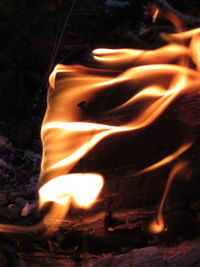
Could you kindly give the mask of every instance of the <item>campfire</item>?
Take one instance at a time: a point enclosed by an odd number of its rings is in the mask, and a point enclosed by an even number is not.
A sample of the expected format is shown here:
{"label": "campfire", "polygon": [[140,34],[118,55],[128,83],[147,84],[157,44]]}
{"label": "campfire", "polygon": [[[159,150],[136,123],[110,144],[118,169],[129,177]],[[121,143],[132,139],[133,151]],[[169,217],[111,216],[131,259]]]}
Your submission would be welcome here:
{"label": "campfire", "polygon": [[[199,94],[199,62],[198,53],[200,28],[183,32],[180,19],[168,13],[168,17],[179,32],[175,34],[162,34],[163,38],[171,43],[160,48],[151,51],[127,49],[97,49],[92,52],[94,60],[99,63],[100,68],[90,68],[77,65],[71,66],[57,65],[49,78],[49,84],[48,105],[42,128],[42,137],[44,150],[40,180],[43,185],[40,190],[40,206],[50,201],[54,202],[50,216],[63,219],[69,207],[68,203],[74,200],[80,206],[87,206],[95,200],[103,184],[101,175],[90,173],[69,173],[82,157],[86,155],[96,144],[106,137],[119,133],[135,132],[137,135],[139,130],[143,131],[158,119],[173,101],[181,94]],[[163,207],[172,182],[176,176],[181,175],[186,179],[190,176],[189,161],[177,160],[181,155],[192,146],[194,140],[189,140],[191,136],[186,136],[184,141],[173,153],[168,155],[144,169],[132,174],[134,176],[149,172],[169,164],[173,166],[168,178],[155,220],[149,226],[150,231],[156,233],[166,230],[163,216]],[[126,122],[119,125],[99,123],[86,116],[84,109],[80,107],[96,101],[97,95],[106,92],[117,90],[119,86],[123,88],[126,94],[127,87],[131,92],[130,96],[118,105],[114,103],[112,108],[102,112],[105,118],[117,113],[122,116],[133,111],[132,117]],[[134,112],[134,106],[139,104],[143,107],[137,110],[138,116]],[[156,9],[154,19],[160,11]]]}
{"label": "campfire", "polygon": [[[41,135],[43,150],[39,184],[38,211],[44,215],[40,222],[31,226],[23,226],[7,224],[0,224],[1,232],[22,234],[27,233],[40,232],[47,236],[54,234],[66,223],[76,225],[78,230],[82,230],[81,222],[72,223],[74,214],[77,217],[89,214],[87,218],[82,220],[82,225],[87,225],[86,229],[95,228],[94,224],[100,221],[108,232],[114,232],[125,228],[133,229],[138,222],[130,223],[132,216],[141,216],[131,211],[131,204],[135,208],[134,200],[129,202],[127,207],[120,207],[114,215],[103,209],[112,198],[116,198],[120,191],[120,185],[110,192],[108,188],[112,185],[116,171],[112,171],[112,162],[97,163],[108,148],[109,154],[118,152],[117,173],[123,165],[123,155],[127,149],[129,158],[134,158],[136,153],[127,147],[122,147],[138,140],[146,142],[149,131],[156,131],[158,123],[166,113],[173,117],[174,129],[179,128],[181,123],[181,137],[173,143],[172,148],[166,149],[154,155],[137,166],[131,166],[132,160],[128,158],[129,164],[128,175],[123,182],[131,185],[131,181],[140,181],[140,177],[157,176],[161,174],[160,179],[164,189],[160,198],[161,193],[157,192],[159,200],[154,208],[146,213],[147,220],[144,225],[139,222],[142,231],[149,235],[158,236],[164,232],[167,236],[168,228],[168,223],[165,219],[165,210],[169,209],[171,204],[167,205],[167,199],[174,182],[188,185],[192,172],[190,164],[191,159],[185,156],[195,143],[195,139],[192,133],[196,124],[179,112],[178,114],[170,113],[170,107],[178,104],[181,97],[198,95],[200,86],[200,60],[199,56],[200,40],[200,28],[185,31],[180,19],[176,16],[169,13],[163,14],[174,26],[176,33],[161,33],[162,39],[168,43],[154,50],[126,49],[112,49],[100,48],[92,51],[93,67],[78,65],[66,65],[58,64],[54,69],[49,78],[49,85],[46,111],[41,130]],[[160,9],[156,7],[153,16],[154,22],[160,13]],[[132,189],[135,195],[135,188],[129,188],[126,194],[131,194]],[[124,216],[126,223],[119,223]],[[168,172],[161,172],[164,167]],[[94,165],[90,164],[94,157]],[[123,152],[120,157],[120,148]],[[106,177],[107,173],[112,179]]]}
{"label": "campfire", "polygon": [[[39,193],[39,206],[41,207],[48,202],[53,202],[51,211],[44,220],[44,224],[49,228],[52,222],[48,225],[48,218],[55,217],[61,223],[67,212],[70,202],[74,201],[81,207],[86,207],[92,204],[95,200],[103,185],[103,179],[101,175],[92,173],[69,173],[81,158],[91,150],[102,139],[114,134],[132,131],[144,130],[157,120],[166,109],[180,94],[193,93],[198,93],[199,87],[199,61],[197,53],[198,49],[200,29],[173,34],[162,34],[164,38],[172,43],[152,51],[124,49],[115,50],[111,49],[97,49],[93,51],[94,60],[100,62],[102,68],[90,68],[76,65],[72,66],[57,65],[50,76],[49,81],[48,105],[41,132],[43,144],[43,157],[40,178],[41,187]],[[135,102],[145,106],[138,111],[139,115],[132,118],[127,122],[118,126],[93,122],[84,117],[84,111],[78,105],[83,102],[89,104],[99,92],[110,91],[119,86],[128,87],[132,90],[132,94],[128,100],[110,110],[104,111],[104,117],[109,116],[109,113],[125,113],[127,109],[134,109]],[[186,168],[187,162],[177,162],[168,179],[156,220],[150,228],[155,232],[164,230],[162,210],[171,183],[175,176]],[[152,171],[174,161],[192,145],[192,141],[185,141],[173,154],[167,155],[159,161],[137,173],[133,173],[133,176]],[[191,61],[196,65],[196,70],[190,67]],[[184,45],[183,40],[189,40],[189,45]],[[177,20],[172,21],[176,26]]]}

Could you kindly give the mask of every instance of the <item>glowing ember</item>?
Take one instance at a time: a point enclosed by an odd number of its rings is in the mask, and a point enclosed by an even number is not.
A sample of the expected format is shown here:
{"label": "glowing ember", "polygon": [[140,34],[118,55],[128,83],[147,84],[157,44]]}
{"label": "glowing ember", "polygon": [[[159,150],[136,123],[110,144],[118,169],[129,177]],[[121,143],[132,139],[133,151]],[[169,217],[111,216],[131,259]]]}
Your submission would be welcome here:
{"label": "glowing ember", "polygon": [[[172,102],[181,94],[198,92],[200,85],[200,75],[199,70],[200,62],[198,51],[200,44],[200,28],[175,34],[162,34],[164,38],[172,43],[161,48],[149,51],[130,49],[97,49],[93,51],[93,57],[104,69],[97,69],[75,65],[71,66],[57,65],[49,78],[48,105],[41,131],[43,146],[43,154],[40,177],[39,204],[40,209],[48,202],[52,202],[50,209],[42,222],[35,226],[27,228],[9,225],[0,225],[1,231],[10,232],[24,232],[45,229],[48,234],[57,229],[65,217],[72,201],[81,207],[88,207],[95,203],[103,185],[103,178],[100,174],[90,173],[70,173],[81,158],[87,154],[93,147],[103,139],[113,134],[144,129],[154,123]],[[132,95],[128,100],[108,112],[123,114],[136,103],[144,101],[145,102],[137,117],[133,117],[129,122],[117,126],[91,122],[77,105],[82,102],[90,103],[98,93],[113,90],[117,85],[128,86],[132,88]],[[164,203],[172,181],[176,175],[185,169],[186,163],[176,163],[169,176],[165,190],[156,218],[150,226],[151,232],[162,232],[165,228],[162,212]],[[154,170],[172,162],[192,146],[192,142],[188,141],[180,145],[176,151],[150,166],[136,173],[137,175]],[[172,15],[168,14],[179,32],[182,27],[180,21]],[[190,68],[191,60],[196,64],[197,70]],[[190,40],[189,45],[184,45],[184,39]],[[159,10],[154,13],[155,20]]]}
{"label": "glowing ember", "polygon": [[153,220],[149,226],[149,230],[150,232],[155,234],[163,232],[165,229],[164,220],[161,214],[159,217],[157,214],[157,218]]}

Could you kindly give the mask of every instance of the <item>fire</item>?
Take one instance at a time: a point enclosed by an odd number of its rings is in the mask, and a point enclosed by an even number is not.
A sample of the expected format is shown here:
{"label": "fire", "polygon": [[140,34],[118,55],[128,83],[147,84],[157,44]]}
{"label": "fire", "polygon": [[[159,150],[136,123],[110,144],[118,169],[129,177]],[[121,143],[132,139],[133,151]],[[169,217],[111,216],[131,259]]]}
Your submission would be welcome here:
{"label": "fire", "polygon": [[144,173],[152,171],[166,165],[170,163],[176,159],[183,153],[189,149],[192,145],[193,144],[191,141],[190,143],[186,143],[184,144],[177,150],[173,153],[167,156],[158,162],[157,162],[154,164],[134,174],[136,175],[140,175]]}
{"label": "fire", "polygon": [[172,169],[167,180],[167,181],[162,199],[160,204],[159,207],[156,218],[155,218],[149,226],[149,228],[150,232],[155,233],[159,233],[165,230],[165,223],[163,217],[163,207],[168,193],[170,188],[173,181],[176,176],[181,175],[188,178],[189,177],[191,173],[189,168],[188,166],[188,162],[186,161],[179,161],[181,162],[177,162]]}
{"label": "fire", "polygon": [[75,173],[77,174],[72,174],[60,176],[53,179],[42,187],[39,192],[40,196],[40,206],[44,206],[45,202],[50,201],[62,204],[62,199],[69,196],[73,198],[77,204],[82,207],[86,207],[90,206],[98,194],[103,185],[103,180],[101,175],[93,174],[79,174]]}
{"label": "fire", "polygon": [[[86,208],[94,204],[104,184],[103,177],[96,173],[74,173],[73,169],[78,162],[83,157],[103,139],[117,133],[125,133],[131,131],[144,130],[157,120],[175,99],[181,94],[199,93],[200,79],[199,67],[200,61],[198,50],[200,43],[200,28],[181,33],[181,23],[172,16],[172,20],[179,32],[175,34],[162,34],[163,38],[171,43],[155,50],[119,49],[96,49],[92,52],[94,60],[102,67],[98,69],[76,65],[71,66],[57,65],[49,77],[48,104],[41,131],[41,135],[43,146],[43,153],[40,177],[39,208],[43,207],[46,203],[51,202],[51,208],[40,224],[25,229],[19,226],[5,225],[0,225],[1,232],[25,232],[44,229],[48,233],[56,230],[64,219],[71,204],[74,203],[80,207]],[[90,103],[99,93],[111,91],[119,85],[132,89],[132,95],[129,99],[108,111],[104,111],[104,115],[116,113],[124,114],[127,108],[131,109],[137,102],[145,103],[137,116],[133,116],[128,122],[118,125],[100,124],[88,117],[78,105],[80,103]],[[165,225],[163,217],[163,206],[172,181],[177,174],[185,167],[185,162],[175,165],[168,179],[163,197],[155,220],[150,226],[151,232],[159,232],[165,230]],[[188,140],[179,146],[175,152],[135,174],[137,175],[154,170],[172,162],[190,148],[193,142]],[[196,70],[190,67],[192,61],[196,66]],[[158,13],[158,8],[154,14],[155,20]],[[183,43],[187,39],[187,46]]]}
{"label": "fire", "polygon": [[165,230],[165,226],[164,221],[162,214],[157,214],[157,215],[156,219],[153,220],[149,226],[149,231],[152,233],[157,234],[163,232]]}
{"label": "fire", "polygon": [[[75,65],[76,66],[69,66],[57,65],[50,77],[49,82],[51,86],[49,89],[48,106],[41,131],[44,148],[41,175],[41,183],[45,183],[40,190],[40,207],[46,202],[51,201],[59,205],[59,214],[63,203],[59,203],[60,199],[63,200],[63,196],[71,196],[67,200],[74,199],[80,206],[84,206],[84,195],[90,198],[90,204],[99,192],[103,182],[99,180],[99,186],[93,197],[93,192],[92,185],[95,186],[97,174],[81,174],[80,179],[85,185],[88,175],[94,176],[89,183],[87,192],[85,192],[85,187],[75,181],[76,174],[65,174],[70,172],[78,161],[87,153],[99,142],[103,139],[111,135],[121,132],[136,131],[140,129],[144,129],[154,123],[172,102],[181,94],[198,91],[200,73],[185,64],[195,57],[193,52],[195,45],[186,46],[181,42],[179,43],[172,43],[155,50],[149,51],[129,49],[94,49],[93,56],[96,61],[104,67],[103,69],[97,69]],[[127,86],[127,82],[130,87],[137,87],[142,89],[138,91],[133,90],[132,96],[128,100],[107,112],[113,113],[118,112],[124,113],[129,108],[139,101],[148,100],[145,108],[141,110],[137,117],[133,117],[129,122],[117,126],[93,122],[89,122],[84,117],[82,110],[76,106],[83,101],[90,103],[99,92],[107,91],[111,90],[119,85]],[[167,156],[156,163],[135,174],[137,175],[154,170],[172,162],[192,146],[193,141],[188,141],[183,144],[173,153]],[[173,178],[170,176],[165,190],[155,222],[150,227],[151,231],[158,232],[164,230],[164,222],[162,212],[164,203]],[[63,211],[62,218],[66,215],[66,211]],[[177,20],[175,18],[175,24],[180,26]],[[179,38],[179,34],[170,38]],[[196,31],[194,37],[192,34],[192,41],[196,36]],[[78,194],[73,194],[75,189]],[[176,177],[172,170],[172,176]],[[81,200],[77,202],[77,197]],[[75,187],[72,185],[74,181]]]}
{"label": "fire", "polygon": [[152,17],[152,22],[153,20],[154,24],[158,16],[159,12],[159,8],[155,8],[155,9],[154,13]]}

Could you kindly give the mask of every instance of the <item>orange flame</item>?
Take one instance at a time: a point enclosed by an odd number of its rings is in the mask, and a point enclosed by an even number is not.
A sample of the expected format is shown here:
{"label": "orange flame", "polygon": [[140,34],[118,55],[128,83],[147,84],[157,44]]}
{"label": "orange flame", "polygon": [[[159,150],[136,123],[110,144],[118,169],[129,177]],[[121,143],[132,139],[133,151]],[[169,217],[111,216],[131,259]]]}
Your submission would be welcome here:
{"label": "orange flame", "polygon": [[[103,185],[103,176],[93,173],[70,173],[79,160],[84,156],[98,143],[103,139],[113,134],[144,129],[156,121],[171,103],[182,93],[199,92],[200,80],[199,66],[200,62],[198,54],[200,29],[195,29],[183,33],[171,34],[163,34],[164,38],[173,43],[157,49],[148,51],[132,49],[94,49],[93,54],[94,59],[106,69],[97,69],[75,65],[71,66],[57,65],[49,78],[48,104],[41,131],[43,146],[43,153],[40,176],[39,207],[41,208],[48,202],[52,202],[50,210],[42,222],[37,225],[25,229],[19,226],[5,225],[0,225],[1,231],[7,232],[11,231],[22,232],[32,231],[47,228],[48,233],[55,231],[66,215],[72,201],[81,207],[88,207],[95,203]],[[131,108],[136,102],[145,100],[145,107],[139,111],[139,115],[118,126],[93,122],[77,105],[83,102],[90,103],[98,93],[112,90],[119,85],[127,87],[127,83],[132,90],[132,96],[122,104],[112,108],[109,112],[113,113],[118,112],[125,113],[127,108]],[[191,146],[191,141],[181,145],[175,152],[156,163],[137,173],[137,175],[159,168],[175,160]],[[158,213],[156,221],[153,225],[152,232],[164,230],[164,223],[162,215],[163,205],[172,180],[183,165],[179,165],[173,169],[168,181]],[[167,14],[179,32],[181,29],[180,21],[172,15]],[[192,69],[187,63],[192,61],[196,64],[197,70]],[[181,40],[191,39],[189,46],[185,46]],[[180,40],[179,44],[173,41]]]}
{"label": "orange flame", "polygon": [[178,149],[173,153],[167,156],[161,160],[142,170],[136,173],[135,175],[140,175],[154,170],[164,166],[170,163],[176,159],[183,153],[189,149],[192,145],[193,144],[191,141],[190,143],[186,143],[184,144]]}
{"label": "orange flame", "polygon": [[[113,134],[121,132],[135,131],[146,127],[153,123],[165,110],[179,94],[187,92],[191,89],[191,85],[199,84],[199,72],[183,65],[165,64],[171,61],[186,63],[180,59],[187,57],[191,57],[191,50],[181,44],[172,44],[153,51],[146,51],[126,49],[112,50],[114,49],[97,49],[93,51],[94,59],[98,61],[103,65],[120,68],[123,66],[137,65],[119,73],[108,71],[105,76],[105,70],[100,70],[79,66],[68,66],[58,65],[54,70],[50,78],[49,100],[47,110],[41,131],[44,149],[41,173],[41,182],[46,183],[40,190],[40,195],[41,203],[49,201],[57,202],[58,195],[71,195],[71,191],[66,193],[61,189],[64,182],[63,176],[68,180],[68,175],[63,175],[63,173],[69,172],[79,160],[104,138]],[[137,117],[132,119],[127,123],[118,126],[96,123],[80,120],[83,116],[82,111],[76,105],[84,100],[87,104],[93,99],[98,92],[110,90],[117,85],[125,85],[128,81],[130,85],[143,87],[141,91],[137,92],[133,92],[133,96],[124,103],[110,111],[113,112],[124,112],[127,107],[131,107],[136,102],[145,99],[149,99],[147,106],[140,113]],[[136,175],[156,169],[173,161],[188,149],[192,145],[192,141],[184,144],[175,152],[158,162],[136,174]],[[57,189],[53,195],[49,184],[56,185]],[[71,190],[69,184],[65,190]],[[46,193],[44,198],[43,188],[45,188]],[[160,215],[157,220],[159,222],[161,217]],[[141,66],[136,66],[139,64],[144,64]]]}
{"label": "orange flame", "polygon": [[158,9],[160,8],[155,8],[152,18],[153,22],[155,23],[156,20],[158,16],[160,10]]}
{"label": "orange flame", "polygon": [[176,163],[174,167],[172,169],[167,180],[167,181],[164,193],[157,213],[156,219],[153,220],[149,226],[149,228],[150,232],[155,233],[159,233],[165,230],[165,225],[163,217],[163,207],[167,196],[171,186],[173,180],[176,176],[181,174],[185,176],[189,176],[190,174],[191,173],[185,170],[188,170],[188,162],[184,161],[182,161],[177,163]]}

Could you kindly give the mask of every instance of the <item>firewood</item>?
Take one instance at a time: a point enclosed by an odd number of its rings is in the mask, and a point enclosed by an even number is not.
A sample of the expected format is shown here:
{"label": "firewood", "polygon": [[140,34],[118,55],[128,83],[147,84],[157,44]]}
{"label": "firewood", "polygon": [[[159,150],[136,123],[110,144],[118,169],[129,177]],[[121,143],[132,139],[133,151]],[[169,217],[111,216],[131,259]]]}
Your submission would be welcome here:
{"label": "firewood", "polygon": [[123,267],[121,266],[127,267],[131,266],[138,267],[142,266],[149,267],[153,266],[160,267],[174,266],[181,267],[186,267],[199,266],[200,260],[199,247],[200,249],[200,239],[196,239],[191,241],[186,241],[179,245],[171,247],[161,247],[151,246],[144,248],[134,249],[127,253],[119,255],[108,254],[100,255],[88,254],[84,253],[77,257],[62,255],[54,254],[47,252],[35,252],[31,253],[19,252],[18,255],[24,267],[30,267],[43,266],[47,264],[50,266],[73,267],[77,266],[94,267],[104,267],[108,266]]}

